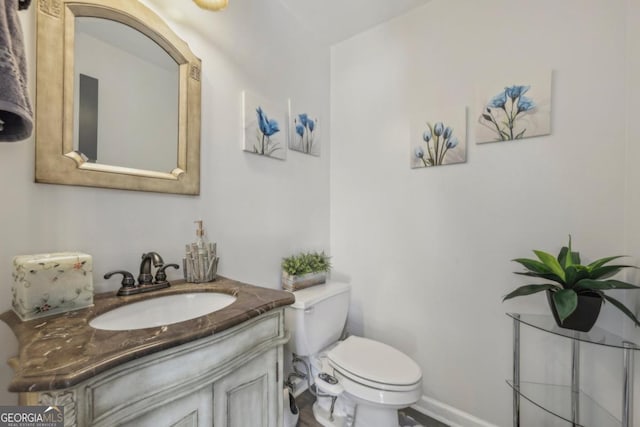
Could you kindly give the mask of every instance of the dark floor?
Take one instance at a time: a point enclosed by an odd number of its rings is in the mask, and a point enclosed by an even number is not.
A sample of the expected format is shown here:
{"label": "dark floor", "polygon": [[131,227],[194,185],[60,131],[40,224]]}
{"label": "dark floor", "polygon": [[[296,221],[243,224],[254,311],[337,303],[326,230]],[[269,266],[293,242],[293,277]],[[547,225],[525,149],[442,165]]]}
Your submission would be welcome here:
{"label": "dark floor", "polygon": [[[403,427],[449,427],[448,426],[410,408],[407,408],[400,411],[400,426]],[[323,427],[319,423],[315,421],[312,411],[312,405],[316,398],[307,390],[295,399],[300,411],[300,416],[297,427]]]}

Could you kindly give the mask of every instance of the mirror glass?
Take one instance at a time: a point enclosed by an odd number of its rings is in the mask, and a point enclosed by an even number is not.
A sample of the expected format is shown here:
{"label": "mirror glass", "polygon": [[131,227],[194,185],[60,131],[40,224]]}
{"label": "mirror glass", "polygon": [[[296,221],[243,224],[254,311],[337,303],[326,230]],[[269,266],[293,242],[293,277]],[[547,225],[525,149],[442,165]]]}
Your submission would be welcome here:
{"label": "mirror glass", "polygon": [[200,193],[201,61],[167,24],[162,18],[139,1],[123,0],[51,0],[37,2],[36,39],[36,182],[192,195]]}
{"label": "mirror glass", "polygon": [[170,172],[177,167],[179,72],[179,66],[169,54],[151,39],[139,31],[119,22],[93,17],[75,17],[74,52],[74,150],[81,153],[88,162],[165,172]]}

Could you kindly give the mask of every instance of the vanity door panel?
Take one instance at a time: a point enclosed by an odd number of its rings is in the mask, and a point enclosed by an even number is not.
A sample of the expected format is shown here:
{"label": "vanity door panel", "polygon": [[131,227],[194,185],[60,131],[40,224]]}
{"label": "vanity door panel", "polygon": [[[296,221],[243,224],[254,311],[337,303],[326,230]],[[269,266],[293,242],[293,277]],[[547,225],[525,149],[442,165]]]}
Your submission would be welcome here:
{"label": "vanity door panel", "polygon": [[219,427],[275,427],[279,425],[279,410],[282,406],[282,392],[278,393],[281,374],[278,364],[278,352],[282,349],[275,348],[266,352],[215,383],[213,396],[214,408],[214,426]]}
{"label": "vanity door panel", "polygon": [[211,427],[213,423],[212,407],[211,403],[212,397],[212,387],[209,386],[184,397],[168,403],[158,408],[152,410],[124,424],[120,425],[124,427],[156,427],[160,426],[175,427]]}

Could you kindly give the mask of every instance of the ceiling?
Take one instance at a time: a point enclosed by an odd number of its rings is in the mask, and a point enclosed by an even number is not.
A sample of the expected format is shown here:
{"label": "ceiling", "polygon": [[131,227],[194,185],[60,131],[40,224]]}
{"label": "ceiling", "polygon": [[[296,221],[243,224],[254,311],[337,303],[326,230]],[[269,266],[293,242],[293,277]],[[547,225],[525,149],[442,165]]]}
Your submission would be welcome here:
{"label": "ceiling", "polygon": [[230,32],[237,34],[240,28],[247,32],[247,27],[259,30],[271,29],[281,32],[285,27],[299,29],[307,32],[316,43],[331,45],[346,39],[388,20],[406,13],[427,3],[430,0],[229,0],[229,5],[225,10],[218,12],[207,11],[199,8],[191,0],[145,0],[146,3],[163,15],[188,25],[198,32],[219,40]]}
{"label": "ceiling", "polygon": [[[315,33],[319,40],[327,44],[333,44],[349,38],[359,33],[395,17],[402,15],[413,9],[422,6],[430,0],[279,0],[295,19]],[[230,7],[233,7],[233,1],[243,1],[241,0],[230,0]]]}

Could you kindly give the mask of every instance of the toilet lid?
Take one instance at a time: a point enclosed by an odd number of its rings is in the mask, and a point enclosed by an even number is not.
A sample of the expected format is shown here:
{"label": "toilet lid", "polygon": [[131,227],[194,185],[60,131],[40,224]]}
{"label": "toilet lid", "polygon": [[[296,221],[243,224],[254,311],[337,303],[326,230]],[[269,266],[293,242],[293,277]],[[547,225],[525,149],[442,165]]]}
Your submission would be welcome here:
{"label": "toilet lid", "polygon": [[387,385],[410,385],[418,383],[422,377],[421,369],[413,360],[403,353],[392,347],[376,341],[356,336],[350,336],[330,351],[327,356],[335,366],[365,380]]}

